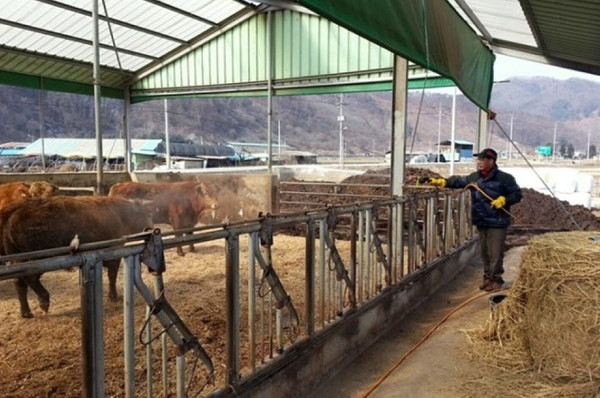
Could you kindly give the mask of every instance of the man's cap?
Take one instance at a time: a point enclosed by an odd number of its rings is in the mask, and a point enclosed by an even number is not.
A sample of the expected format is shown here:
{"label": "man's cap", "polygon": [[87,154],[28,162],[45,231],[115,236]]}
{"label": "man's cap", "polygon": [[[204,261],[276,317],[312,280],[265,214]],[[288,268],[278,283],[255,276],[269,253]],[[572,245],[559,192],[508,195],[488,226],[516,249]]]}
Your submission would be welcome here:
{"label": "man's cap", "polygon": [[495,160],[497,160],[497,152],[494,150],[490,148],[485,148],[478,153],[473,155],[477,157],[478,158],[487,158]]}

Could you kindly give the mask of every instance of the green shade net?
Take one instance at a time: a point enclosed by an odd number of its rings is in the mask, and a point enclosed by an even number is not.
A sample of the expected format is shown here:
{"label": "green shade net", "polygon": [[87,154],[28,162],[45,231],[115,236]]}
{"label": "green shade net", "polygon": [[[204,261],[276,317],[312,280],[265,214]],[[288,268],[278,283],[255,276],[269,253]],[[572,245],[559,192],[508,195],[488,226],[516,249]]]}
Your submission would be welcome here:
{"label": "green shade net", "polygon": [[448,3],[444,0],[296,0],[299,4],[399,55],[445,77],[452,79],[465,95],[478,106],[484,110],[488,109],[492,89],[494,54]]}

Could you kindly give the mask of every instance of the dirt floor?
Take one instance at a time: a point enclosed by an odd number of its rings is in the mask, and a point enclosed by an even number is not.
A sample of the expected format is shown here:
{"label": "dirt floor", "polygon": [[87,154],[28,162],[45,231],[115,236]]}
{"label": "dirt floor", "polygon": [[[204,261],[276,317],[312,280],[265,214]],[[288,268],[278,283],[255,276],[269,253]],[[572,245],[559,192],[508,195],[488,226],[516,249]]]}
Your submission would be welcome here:
{"label": "dirt floor", "polygon": [[[58,271],[44,274],[42,281],[51,294],[51,307],[47,314],[38,309],[34,293],[30,293],[30,301],[35,317],[31,319],[21,319],[13,281],[0,281],[0,397],[81,397],[81,362],[79,272]],[[225,268],[225,249],[223,243],[197,244],[195,253],[186,252],[184,257],[177,256],[174,249],[166,251],[167,271],[164,275],[166,297],[212,358],[215,365],[215,386],[222,385],[224,381],[225,355]],[[123,397],[123,316],[122,303],[106,301],[105,313],[106,397]],[[304,283],[298,283],[304,276],[304,257],[304,238],[278,234],[273,247],[273,257],[277,259],[276,272],[292,297],[301,317],[303,308]],[[144,322],[145,306],[136,292],[136,340]],[[136,380],[144,380],[143,348],[137,343],[136,354]],[[200,365],[190,391],[195,392],[202,387],[206,374]],[[241,258],[247,258],[247,240],[241,239]],[[243,360],[247,360],[248,346],[242,346]],[[145,394],[144,381],[138,383],[141,396]],[[144,273],[145,283],[152,287],[151,277]],[[247,271],[241,268],[242,279],[247,280]],[[209,384],[201,396],[215,388]],[[122,287],[122,271],[116,284]],[[241,293],[246,294],[247,286],[241,285]],[[105,277],[104,282],[105,294],[107,290]],[[158,358],[155,367],[159,369]],[[157,382],[155,388],[161,391]],[[170,362],[174,358],[171,351]]]}
{"label": "dirt floor", "polygon": [[[38,309],[34,294],[29,295],[35,319],[26,320],[20,319],[16,295],[12,281],[0,281],[0,397],[75,397],[81,395],[81,363],[79,298],[79,272],[50,272],[41,279],[51,293],[51,305],[49,313],[45,314]],[[223,337],[225,328],[224,301],[225,278],[224,245],[211,243],[197,246],[197,252],[179,258],[172,249],[166,253],[168,271],[164,274],[167,297],[213,358],[216,366],[217,386],[224,378],[224,348]],[[600,219],[583,207],[562,203],[571,215],[566,214],[554,199],[531,190],[524,190],[524,200],[510,210],[519,225],[511,235],[515,245],[525,244],[528,236],[541,230],[577,230],[571,217],[585,230],[600,230]],[[123,397],[123,319],[121,302],[108,304],[105,310],[106,396]],[[304,238],[278,235],[273,256],[278,259],[276,270],[293,298],[303,296],[304,283],[294,283],[303,277],[304,250]],[[417,341],[431,322],[417,321],[414,327],[399,330],[391,346],[401,340],[408,345]],[[344,182],[378,185],[389,184],[389,172],[379,170],[350,178]],[[346,187],[362,194],[387,195],[390,188],[374,187]],[[137,325],[144,325],[144,304],[138,299],[136,303]],[[439,298],[454,305],[466,295],[463,291],[456,296]],[[428,175],[428,170],[410,169],[411,175]],[[145,370],[141,362],[136,362],[136,374],[141,376]],[[389,363],[375,361],[376,370],[384,370]],[[202,381],[200,370],[194,389],[200,388]],[[315,396],[356,396],[333,393]],[[432,313],[443,310],[432,303]],[[143,348],[136,349],[136,355],[143,356]],[[300,298],[296,308],[303,308]],[[209,385],[202,394],[212,390]],[[374,376],[370,375],[366,381],[371,382]],[[430,354],[439,357],[433,350]],[[472,269],[472,276],[478,272]]]}

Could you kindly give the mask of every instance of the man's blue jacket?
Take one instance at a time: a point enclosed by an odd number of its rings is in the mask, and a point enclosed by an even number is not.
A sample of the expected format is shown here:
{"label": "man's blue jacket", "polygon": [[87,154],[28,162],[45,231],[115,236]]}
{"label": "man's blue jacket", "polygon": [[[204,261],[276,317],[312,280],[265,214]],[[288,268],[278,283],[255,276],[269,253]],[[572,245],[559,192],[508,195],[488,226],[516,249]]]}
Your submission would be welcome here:
{"label": "man's blue jacket", "polygon": [[[500,170],[496,166],[489,173],[486,178],[479,170],[466,176],[452,176],[446,179],[448,188],[463,188],[470,184],[475,184],[484,192],[493,199],[503,196],[507,199],[504,208],[510,213],[510,207],[520,201],[522,197],[522,193],[513,176]],[[486,197],[478,190],[473,187],[469,187],[471,192],[472,206],[471,210],[472,214],[472,224],[479,227],[506,228],[511,224],[511,217],[504,210],[492,208],[490,199]]]}

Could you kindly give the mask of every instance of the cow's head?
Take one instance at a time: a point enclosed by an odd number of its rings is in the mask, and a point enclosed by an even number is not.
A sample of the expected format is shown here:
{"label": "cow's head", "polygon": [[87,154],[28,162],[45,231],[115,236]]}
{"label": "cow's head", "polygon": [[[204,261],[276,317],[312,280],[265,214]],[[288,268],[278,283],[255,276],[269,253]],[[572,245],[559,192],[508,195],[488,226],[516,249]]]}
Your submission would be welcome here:
{"label": "cow's head", "polygon": [[50,197],[55,195],[58,190],[58,187],[49,183],[45,181],[36,181],[29,184],[29,195],[32,197],[38,197],[45,198]]}
{"label": "cow's head", "polygon": [[200,197],[198,198],[201,210],[203,211],[210,210],[216,210],[218,207],[218,202],[216,194],[214,185],[209,185],[205,183],[198,183],[195,187],[196,194]]}

